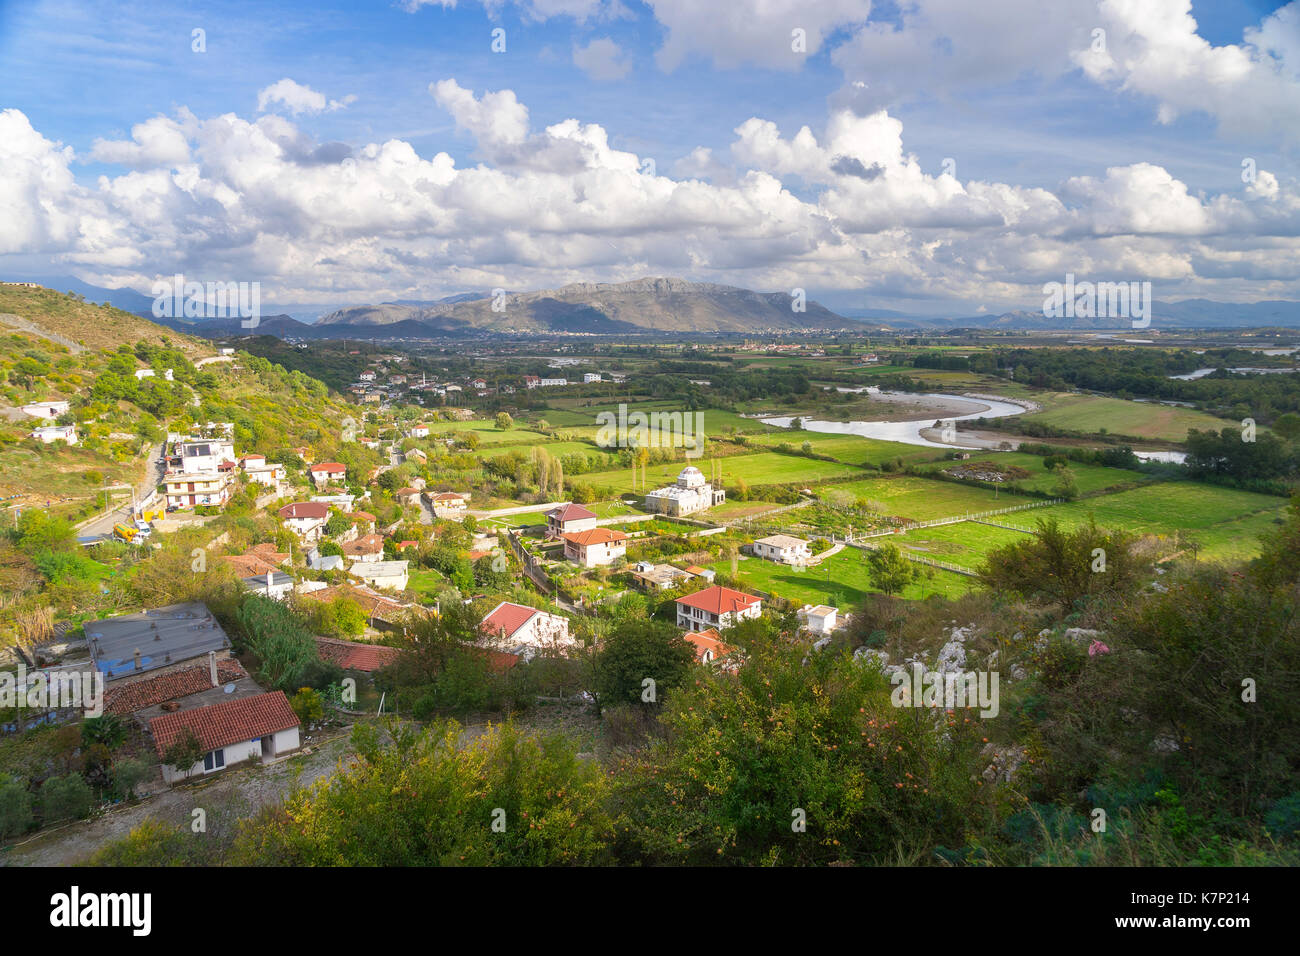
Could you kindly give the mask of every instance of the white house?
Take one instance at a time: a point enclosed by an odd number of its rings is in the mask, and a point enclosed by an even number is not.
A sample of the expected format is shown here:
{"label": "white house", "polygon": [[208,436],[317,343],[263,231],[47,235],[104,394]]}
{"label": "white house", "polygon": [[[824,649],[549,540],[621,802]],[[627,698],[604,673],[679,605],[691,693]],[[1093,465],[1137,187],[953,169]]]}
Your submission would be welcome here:
{"label": "white house", "polygon": [[567,533],[575,533],[595,529],[598,518],[595,513],[575,503],[569,503],[546,512],[548,538],[560,538]]}
{"label": "white house", "polygon": [[775,562],[793,565],[805,565],[812,556],[807,540],[784,534],[774,534],[754,541],[752,545],[755,555]]}
{"label": "white house", "polygon": [[78,445],[78,438],[74,425],[62,426],[54,425],[37,428],[30,433],[29,437],[38,439],[44,444],[50,444],[56,441],[63,441],[70,445]]}
{"label": "white house", "polygon": [[429,502],[435,516],[441,519],[461,520],[467,512],[467,502],[462,495],[448,492],[432,493],[424,492]]}
{"label": "white house", "polygon": [[421,424],[412,426],[409,432],[410,437],[417,438],[424,438],[429,436],[430,432],[429,426],[424,424]]}
{"label": "white house", "polygon": [[539,381],[539,387],[560,386],[566,386],[568,383],[566,378],[552,378],[542,377]]}
{"label": "white house", "polygon": [[310,478],[318,489],[332,482],[344,482],[346,475],[346,465],[336,462],[322,462],[310,466],[309,471]]}
{"label": "white house", "polygon": [[715,585],[676,600],[677,626],[683,630],[700,631],[710,628],[724,629],[746,619],[757,618],[761,613],[762,602],[760,598],[721,586]]}
{"label": "white house", "polygon": [[797,611],[798,617],[804,627],[813,634],[822,635],[828,634],[835,630],[839,625],[837,618],[838,611],[835,607],[820,605],[805,605]]}
{"label": "white house", "polygon": [[407,586],[409,575],[409,563],[406,559],[396,561],[361,561],[353,564],[348,572],[352,576],[360,579],[366,584],[379,589],[404,590]]}
{"label": "white house", "polygon": [[622,532],[605,528],[594,528],[586,531],[569,533],[562,535],[564,554],[565,558],[588,568],[606,565],[625,556],[628,535]]}
{"label": "white house", "polygon": [[190,767],[178,768],[164,763],[162,769],[164,780],[170,784],[188,777],[216,772],[230,765],[252,759],[266,760],[294,751],[300,746],[299,731],[300,722],[283,691],[275,691],[188,710],[162,714],[149,722],[149,729],[159,758],[164,759],[169,749],[188,732],[196,738],[204,756]]}
{"label": "white house", "polygon": [[201,505],[223,507],[230,499],[230,474],[212,469],[201,471],[189,471],[169,473],[162,479],[167,508],[189,508]]}
{"label": "white house", "polygon": [[481,627],[484,637],[505,650],[529,660],[539,651],[547,650],[558,651],[571,646],[575,643],[568,631],[568,621],[563,617],[530,607],[509,602],[501,602],[483,620]]}
{"label": "white house", "polygon": [[275,600],[283,600],[294,591],[294,581],[292,576],[283,572],[278,573],[271,571],[265,574],[243,578],[242,582],[246,590],[252,593],[260,594]]}
{"label": "white house", "polygon": [[329,515],[328,504],[317,502],[295,502],[279,509],[277,513],[284,523],[304,542],[313,543],[320,540],[323,535],[325,525]]}
{"label": "white house", "polygon": [[214,471],[227,462],[235,462],[236,458],[232,439],[215,439],[213,440],[185,440],[175,443],[172,454],[167,464],[167,471],[179,473],[194,473]]}
{"label": "white house", "polygon": [[584,379],[583,377],[584,384],[597,383],[602,382],[602,377],[600,373],[584,373]]}

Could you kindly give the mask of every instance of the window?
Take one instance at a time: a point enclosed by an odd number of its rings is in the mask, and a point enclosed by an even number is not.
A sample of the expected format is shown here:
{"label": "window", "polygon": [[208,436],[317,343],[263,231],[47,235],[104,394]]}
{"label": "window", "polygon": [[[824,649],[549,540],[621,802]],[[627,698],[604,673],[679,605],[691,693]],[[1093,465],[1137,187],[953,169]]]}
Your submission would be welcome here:
{"label": "window", "polygon": [[207,753],[204,758],[204,765],[205,773],[224,768],[225,764],[224,757],[224,749],[219,749]]}

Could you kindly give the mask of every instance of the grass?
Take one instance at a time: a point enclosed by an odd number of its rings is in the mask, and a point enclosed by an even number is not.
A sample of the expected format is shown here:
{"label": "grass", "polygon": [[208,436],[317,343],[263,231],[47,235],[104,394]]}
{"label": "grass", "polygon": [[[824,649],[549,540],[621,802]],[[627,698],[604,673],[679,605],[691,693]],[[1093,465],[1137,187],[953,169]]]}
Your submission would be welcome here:
{"label": "grass", "polygon": [[[996,452],[972,451],[970,462],[952,461],[939,462],[927,470],[939,471],[965,464],[988,461],[1000,467],[1017,466],[1031,472],[1030,477],[1016,480],[1015,484],[1024,489],[1028,490],[1052,493],[1059,481],[1057,476],[1043,467],[1042,456],[1012,452]],[[1124,486],[1151,481],[1149,477],[1139,472],[1078,462],[1069,462],[1068,467],[1073,474],[1080,494],[1088,494],[1119,486]]]}
{"label": "grass", "polygon": [[877,503],[872,509],[891,515],[916,520],[926,520],[960,515],[1028,502],[1030,499],[1003,494],[995,498],[993,490],[905,475],[897,475],[826,485],[813,489],[820,495],[842,492]]}
{"label": "grass", "polygon": [[[886,539],[911,553],[974,570],[980,565],[989,551],[1029,538],[1025,533],[971,522],[953,524],[915,530]],[[1014,523],[1031,526],[1032,515],[1014,515],[1007,518]]]}
{"label": "grass", "polygon": [[1059,428],[1090,434],[1104,432],[1174,442],[1184,442],[1189,428],[1220,430],[1226,426],[1239,427],[1239,423],[1230,422],[1194,409],[1086,395],[1058,395],[1048,398],[1046,410],[1024,416],[1025,420],[1039,422]]}
{"label": "grass", "polygon": [[758,445],[773,448],[784,442],[798,449],[806,441],[811,443],[814,454],[828,455],[844,463],[860,466],[869,465],[878,465],[885,461],[901,459],[906,463],[930,461],[943,453],[938,449],[868,438],[860,436],[812,432],[813,431],[781,429],[779,433],[750,437],[750,447]]}
{"label": "grass", "polygon": [[[740,478],[753,487],[769,484],[806,482],[810,485],[822,480],[861,473],[857,467],[837,462],[827,462],[772,452],[761,452],[756,454],[733,456],[716,459],[721,468],[723,484],[734,484]],[[646,471],[649,487],[636,489],[637,493],[671,484],[686,464],[696,464],[707,477],[710,473],[710,459],[697,459],[692,462],[678,461],[648,467]],[[620,494],[633,491],[630,468],[613,471],[590,473],[575,479],[599,488],[606,488]]]}
{"label": "grass", "polygon": [[[803,571],[759,558],[743,557],[737,560],[737,576],[747,587],[773,594],[799,604],[829,604],[844,610],[857,606],[867,594],[876,591],[870,584],[864,555],[859,549],[846,548],[819,564]],[[940,569],[932,569],[935,575],[909,586],[901,596],[905,598],[919,600],[935,594],[956,598],[976,585],[973,579]],[[721,573],[730,573],[730,562],[724,559],[708,566]]]}

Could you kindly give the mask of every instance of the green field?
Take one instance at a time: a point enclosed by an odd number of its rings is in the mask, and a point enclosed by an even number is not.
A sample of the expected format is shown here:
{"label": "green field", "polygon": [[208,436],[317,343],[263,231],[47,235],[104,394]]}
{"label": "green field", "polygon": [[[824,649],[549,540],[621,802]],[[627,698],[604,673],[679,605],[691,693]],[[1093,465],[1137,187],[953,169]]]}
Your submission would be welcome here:
{"label": "green field", "polygon": [[[772,452],[761,452],[756,454],[732,456],[715,459],[721,468],[723,484],[733,484],[740,478],[752,486],[801,482],[812,484],[825,479],[861,473],[855,466],[834,462],[828,462]],[[689,461],[685,460],[646,467],[649,488],[636,490],[643,495],[646,490],[671,484],[686,465],[695,464],[708,478],[712,460],[702,458]],[[575,479],[599,489],[606,488],[620,494],[633,491],[631,469],[627,468],[614,471],[590,473]]]}
{"label": "green field", "polygon": [[749,437],[750,447],[758,445],[773,448],[782,443],[787,443],[796,448],[801,448],[804,442],[811,442],[814,453],[833,457],[842,462],[855,465],[878,465],[885,461],[899,459],[906,463],[924,462],[942,456],[942,450],[938,449],[868,438],[860,436],[824,433],[802,430],[781,429],[778,433]]}
{"label": "green field", "polygon": [[1045,410],[1024,416],[1024,420],[1039,422],[1059,428],[1091,434],[1103,432],[1174,442],[1184,442],[1189,428],[1220,430],[1226,426],[1239,427],[1239,423],[1230,422],[1193,409],[1096,396],[1067,394],[1048,397]]}
{"label": "green field", "polygon": [[1029,499],[1003,494],[995,498],[994,491],[980,487],[903,475],[897,475],[824,485],[814,489],[821,496],[833,496],[835,492],[845,492],[857,498],[864,498],[873,503],[871,510],[899,517],[920,521],[960,515],[1023,503]]}
{"label": "green field", "polygon": [[[825,604],[837,606],[842,612],[853,608],[873,589],[869,582],[864,555],[859,549],[846,548],[817,565],[802,571],[753,556],[738,558],[737,575],[745,586],[779,596],[796,603]],[[940,569],[928,569],[920,566],[924,572],[933,570],[933,578],[926,577],[906,589],[902,596],[909,599],[921,599],[934,593],[956,598],[976,585],[974,579]],[[708,566],[722,573],[730,573],[730,562],[724,559]]]}
{"label": "green field", "polygon": [[[940,471],[966,464],[987,461],[999,467],[1017,466],[1030,472],[1030,477],[1016,480],[1015,484],[1026,490],[1051,493],[1058,483],[1058,477],[1043,466],[1043,457],[1015,452],[983,451],[972,451],[969,462],[953,461],[939,462],[927,470]],[[1139,472],[1071,461],[1067,464],[1074,477],[1080,494],[1088,494],[1119,486],[1124,486],[1151,481],[1149,477]],[[995,483],[987,483],[990,488]]]}
{"label": "green field", "polygon": [[[989,551],[1019,541],[1026,540],[1029,536],[1022,532],[970,522],[951,524],[915,530],[886,538],[878,538],[873,540],[891,542],[913,554],[975,570],[982,562]],[[1032,526],[1033,516],[1042,512],[1036,511],[1027,514],[1007,516],[1014,523]]]}

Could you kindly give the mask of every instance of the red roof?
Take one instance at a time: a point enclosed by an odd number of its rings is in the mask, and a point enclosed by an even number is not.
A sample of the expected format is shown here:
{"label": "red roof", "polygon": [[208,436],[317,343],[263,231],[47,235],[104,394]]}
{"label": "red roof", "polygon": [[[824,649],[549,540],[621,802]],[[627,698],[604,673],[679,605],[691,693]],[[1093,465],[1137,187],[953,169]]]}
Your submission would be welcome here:
{"label": "red roof", "polygon": [[336,462],[324,462],[310,466],[309,472],[314,473],[319,473],[326,472],[330,473],[339,472],[346,472],[346,465]]}
{"label": "red roof", "polygon": [[310,518],[319,519],[328,517],[329,510],[327,504],[320,502],[296,502],[279,509],[278,514],[282,519],[301,518]]}
{"label": "red roof", "polygon": [[593,545],[611,543],[626,540],[629,536],[622,532],[604,528],[596,528],[585,531],[562,534],[563,539],[578,545],[585,547]]}
{"label": "red roof", "polygon": [[373,523],[376,519],[373,514],[363,511],[357,511],[355,512],[349,513],[348,517],[354,521],[367,522]]}
{"label": "red roof", "polygon": [[149,729],[160,758],[187,726],[198,738],[205,752],[297,727],[301,724],[283,691],[268,693],[159,716],[150,721]]}
{"label": "red roof", "polygon": [[722,641],[719,633],[713,627],[697,632],[689,632],[683,635],[684,639],[694,646],[697,659],[703,660],[706,651],[712,651],[715,660],[733,652],[734,648]]}
{"label": "red roof", "polygon": [[[160,703],[202,692],[212,686],[208,664],[194,666],[136,681],[109,689],[105,696],[104,708],[106,712],[122,715],[127,715]],[[217,661],[218,683],[223,684],[232,682],[247,676],[239,662],[235,660]]]}
{"label": "red roof", "polygon": [[482,623],[482,629],[491,635],[499,634],[509,638],[532,618],[535,614],[539,613],[537,609],[508,602],[503,602],[485,617]]}
{"label": "red roof", "polygon": [[561,522],[585,519],[593,519],[597,517],[595,513],[575,503],[569,503],[563,506],[558,507],[546,513],[547,518],[554,518]]}
{"label": "red roof", "polygon": [[460,502],[464,501],[463,496],[459,494],[448,492],[443,492],[432,496],[432,500],[436,502],[449,502],[453,501]]}
{"label": "red roof", "polygon": [[319,654],[323,660],[334,663],[346,670],[355,670],[369,673],[387,666],[396,661],[401,652],[396,648],[317,636],[316,641]]}
{"label": "red roof", "polygon": [[376,534],[369,534],[341,545],[345,555],[351,556],[364,554],[383,553],[383,538]]}
{"label": "red roof", "polygon": [[677,603],[700,609],[715,615],[739,611],[761,602],[761,599],[729,588],[716,585],[677,599]]}

